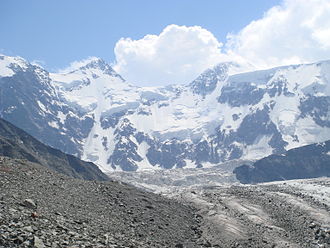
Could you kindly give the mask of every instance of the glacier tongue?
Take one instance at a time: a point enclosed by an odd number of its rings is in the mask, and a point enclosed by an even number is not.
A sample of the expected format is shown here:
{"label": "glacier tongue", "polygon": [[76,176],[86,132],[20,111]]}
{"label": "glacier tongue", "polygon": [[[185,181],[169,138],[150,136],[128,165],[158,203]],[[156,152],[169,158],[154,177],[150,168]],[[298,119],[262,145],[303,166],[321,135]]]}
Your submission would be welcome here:
{"label": "glacier tongue", "polygon": [[[256,159],[274,153],[281,153],[288,149],[316,142],[320,142],[330,139],[330,62],[326,61],[318,63],[274,68],[267,70],[235,74],[233,72],[237,66],[230,63],[220,64],[206,71],[188,85],[175,85],[163,87],[137,87],[127,82],[102,60],[97,58],[91,58],[71,69],[60,73],[50,73],[23,60],[5,56],[0,56],[0,68],[1,100],[6,103],[0,107],[1,116],[29,132],[43,142],[97,164],[104,171],[122,170],[129,171],[148,169],[158,169],[206,167],[230,160],[239,159]],[[34,86],[28,90],[30,95],[23,94],[29,84]]]}

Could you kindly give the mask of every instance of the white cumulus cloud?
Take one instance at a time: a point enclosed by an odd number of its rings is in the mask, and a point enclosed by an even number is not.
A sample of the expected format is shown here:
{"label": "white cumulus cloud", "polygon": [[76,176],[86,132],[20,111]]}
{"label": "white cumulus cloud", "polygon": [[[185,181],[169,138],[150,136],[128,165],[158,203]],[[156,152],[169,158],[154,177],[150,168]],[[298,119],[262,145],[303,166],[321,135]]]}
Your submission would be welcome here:
{"label": "white cumulus cloud", "polygon": [[298,63],[314,62],[319,60],[330,59],[330,0],[285,0],[280,6],[276,6],[267,11],[261,19],[252,22],[244,28],[237,34],[231,34],[227,36],[226,49],[233,53],[246,59],[259,68],[263,68],[289,64]]}
{"label": "white cumulus cloud", "polygon": [[138,40],[133,40],[129,38],[122,39],[118,41],[115,47],[115,51],[116,61],[115,70],[124,76],[128,81],[135,82],[141,85],[170,84],[177,83],[186,83],[190,81],[202,71],[220,61],[225,59],[221,52],[222,43],[219,42],[211,32],[198,26],[186,27],[188,26],[179,26],[174,24],[168,26],[158,35],[147,35]]}
{"label": "white cumulus cloud", "polygon": [[313,62],[321,60],[330,59],[330,0],[284,0],[281,4],[268,10],[263,17],[250,23],[239,32],[227,35],[227,40],[222,43],[209,31],[199,26],[187,27],[188,26],[169,25],[158,35],[147,35],[137,41],[130,38],[123,38],[118,41],[114,50],[116,58],[115,69],[129,81],[141,85],[161,85],[173,83],[189,83],[204,70],[220,62],[233,61],[245,64],[243,67],[246,71],[246,65],[253,65],[253,68],[261,69],[290,64]]}

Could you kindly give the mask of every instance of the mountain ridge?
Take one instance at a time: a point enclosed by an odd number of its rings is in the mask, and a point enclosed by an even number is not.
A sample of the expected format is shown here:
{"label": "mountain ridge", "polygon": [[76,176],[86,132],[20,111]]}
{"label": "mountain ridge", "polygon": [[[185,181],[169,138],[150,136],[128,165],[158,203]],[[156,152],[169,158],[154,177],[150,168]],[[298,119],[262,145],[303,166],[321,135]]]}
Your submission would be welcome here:
{"label": "mountain ridge", "polygon": [[[38,78],[39,72],[35,70],[28,72],[19,71],[9,77],[0,77],[0,84],[4,85],[2,97],[7,102],[0,113],[7,120],[19,126],[47,144],[97,164],[103,171],[124,170],[159,169],[208,167],[233,159],[256,159],[275,153],[280,153],[292,148],[330,139],[329,105],[330,101],[330,61],[317,63],[288,66],[259,71],[234,74],[228,68],[229,64],[221,64],[204,72],[194,81],[185,85],[175,85],[160,87],[139,87],[132,85],[116,74],[107,74],[96,65],[64,74],[44,73],[46,84],[41,84]],[[34,84],[35,90],[30,93],[33,97],[27,97],[29,109],[21,103],[23,99],[17,99],[18,81]],[[23,114],[17,115],[19,109]],[[46,137],[46,133],[54,138]],[[25,127],[20,123],[27,123]]]}
{"label": "mountain ridge", "polygon": [[72,177],[90,180],[98,180],[105,181],[110,179],[106,175],[101,172],[97,166],[90,162],[81,161],[81,160],[71,155],[65,154],[58,150],[45,145],[40,142],[25,132],[6,121],[0,118],[0,155],[16,159],[25,159],[31,162],[37,163],[43,166]]}

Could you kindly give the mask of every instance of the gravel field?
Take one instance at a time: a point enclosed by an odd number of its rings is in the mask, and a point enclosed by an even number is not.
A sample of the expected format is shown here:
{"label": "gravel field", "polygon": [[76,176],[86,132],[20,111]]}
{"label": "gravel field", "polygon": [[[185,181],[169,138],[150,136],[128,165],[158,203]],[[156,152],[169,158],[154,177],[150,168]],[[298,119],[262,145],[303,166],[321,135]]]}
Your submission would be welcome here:
{"label": "gravel field", "polygon": [[22,160],[15,160],[0,156],[0,247],[35,247],[39,248],[46,247],[188,247],[194,247],[199,237],[198,227],[200,219],[193,208],[155,194],[143,191],[122,183],[114,182],[105,182],[85,181],[78,179],[73,179],[44,168],[38,165]]}
{"label": "gravel field", "polygon": [[201,226],[202,237],[215,247],[258,247],[262,248],[273,247],[294,247],[299,248],[326,247],[330,247],[330,178],[319,178],[321,179],[299,180],[245,186],[211,187],[198,188],[194,190],[186,190],[177,195],[171,196],[181,199],[184,203],[191,202],[193,206],[199,209],[199,213],[203,219]]}
{"label": "gravel field", "polygon": [[[190,182],[169,188],[170,173],[163,186],[158,175],[156,181],[151,179],[152,188],[163,195],[148,192],[120,182],[107,182],[85,181],[68,177],[24,160],[16,160],[0,156],[0,247],[55,247],[187,247],[242,247],[262,248],[275,247],[311,248],[316,247],[330,247],[330,178],[324,178],[277,182],[254,185],[229,184],[230,175],[224,176],[227,183],[221,186],[221,180],[217,181],[212,171],[207,172],[196,186],[192,183],[198,176],[196,172],[189,174]],[[148,181],[144,181],[143,188],[148,190]],[[204,183],[212,177],[213,184]],[[148,177],[144,173],[143,180]]]}

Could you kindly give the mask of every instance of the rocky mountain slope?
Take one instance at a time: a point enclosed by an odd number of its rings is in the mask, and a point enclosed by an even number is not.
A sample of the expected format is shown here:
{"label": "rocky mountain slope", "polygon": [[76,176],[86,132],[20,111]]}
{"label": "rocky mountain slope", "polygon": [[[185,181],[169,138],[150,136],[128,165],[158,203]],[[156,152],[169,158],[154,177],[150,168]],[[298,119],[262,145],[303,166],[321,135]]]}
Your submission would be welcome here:
{"label": "rocky mountain slope", "polygon": [[330,61],[304,65],[296,65],[246,73],[237,74],[239,66],[231,63],[220,64],[206,71],[190,84],[179,86],[137,88],[126,81],[101,59],[93,58],[86,60],[84,65],[71,71],[60,73],[49,73],[40,67],[31,64],[21,58],[0,56],[0,115],[45,143],[66,152],[95,163],[104,171],[122,170],[133,171],[144,169],[156,169],[209,167],[225,161],[236,159],[257,159],[272,154],[282,153],[289,149],[317,142],[322,142],[330,139]]}
{"label": "rocky mountain slope", "polygon": [[5,156],[18,159],[25,159],[31,162],[35,162],[59,172],[72,177],[90,180],[110,180],[94,163],[83,161],[71,155],[66,154],[58,150],[45,145],[40,142],[27,133],[4,120],[0,118],[0,156]]}
{"label": "rocky mountain slope", "polygon": [[275,181],[283,180],[298,179],[318,177],[323,177],[325,176],[330,177],[330,141],[314,144],[292,149],[281,155],[271,155],[255,162],[253,165],[243,165],[234,169],[237,179],[242,183],[255,183]]}
{"label": "rocky mountain slope", "polygon": [[0,157],[0,247],[33,247],[37,248],[52,247],[187,247],[194,247],[200,237],[198,230],[199,217],[194,214],[194,209],[176,202],[154,194],[141,191],[131,186],[115,182],[100,182],[75,179],[59,174],[37,164],[21,160],[17,160],[6,157]]}

